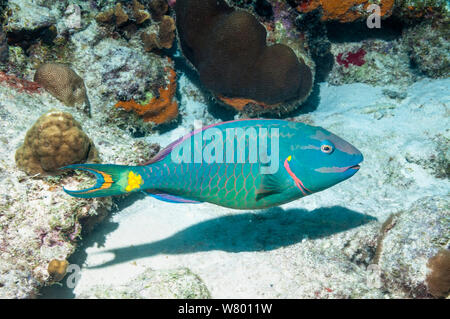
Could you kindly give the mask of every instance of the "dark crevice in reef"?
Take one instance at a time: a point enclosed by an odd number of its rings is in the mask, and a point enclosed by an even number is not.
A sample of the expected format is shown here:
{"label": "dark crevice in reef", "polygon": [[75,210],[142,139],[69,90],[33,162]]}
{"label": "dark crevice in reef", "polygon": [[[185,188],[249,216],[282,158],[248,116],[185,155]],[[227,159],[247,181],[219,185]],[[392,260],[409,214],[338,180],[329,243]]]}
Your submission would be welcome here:
{"label": "dark crevice in reef", "polygon": [[330,51],[331,47],[331,43],[328,38],[328,31],[325,23],[320,21],[320,14],[319,10],[315,10],[309,13],[297,16],[295,23],[297,29],[306,34],[311,56],[316,65],[315,82],[325,82],[329,73],[330,73],[334,63],[334,58]]}
{"label": "dark crevice in reef", "polygon": [[28,48],[34,43],[40,40],[45,44],[49,45],[53,45],[53,40],[56,38],[57,34],[56,28],[52,26],[48,27],[42,27],[32,31],[28,30],[23,30],[12,32],[7,32],[8,44],[15,46],[20,46],[26,54]]}
{"label": "dark crevice in reef", "polygon": [[274,13],[273,10],[272,5],[266,0],[255,0],[253,3],[254,8],[257,14],[263,17],[268,19],[272,18]]}
{"label": "dark crevice in reef", "polygon": [[367,27],[366,20],[362,21],[350,23],[345,23],[331,22],[326,24],[328,39],[332,42],[340,43],[345,42],[359,42],[370,39],[379,39],[387,41],[391,41],[401,37],[404,26],[398,19],[393,18],[389,18],[381,21],[381,28],[375,28],[371,29]]}

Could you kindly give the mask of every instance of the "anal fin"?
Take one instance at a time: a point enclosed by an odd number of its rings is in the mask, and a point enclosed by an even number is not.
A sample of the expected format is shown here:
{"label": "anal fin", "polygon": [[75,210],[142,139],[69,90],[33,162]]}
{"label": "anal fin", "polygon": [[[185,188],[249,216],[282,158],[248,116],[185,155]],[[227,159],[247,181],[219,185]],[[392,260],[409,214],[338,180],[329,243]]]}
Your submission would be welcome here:
{"label": "anal fin", "polygon": [[152,190],[145,190],[142,192],[144,192],[148,195],[162,201],[173,203],[177,203],[194,204],[200,203],[202,202],[188,199],[182,197],[164,193],[159,193]]}

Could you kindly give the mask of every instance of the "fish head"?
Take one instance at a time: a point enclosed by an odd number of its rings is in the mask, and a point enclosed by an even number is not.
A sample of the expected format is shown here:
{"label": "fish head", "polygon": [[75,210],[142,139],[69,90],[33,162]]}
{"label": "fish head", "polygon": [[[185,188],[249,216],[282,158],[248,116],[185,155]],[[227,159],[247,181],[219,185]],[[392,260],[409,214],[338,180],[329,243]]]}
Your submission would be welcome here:
{"label": "fish head", "polygon": [[290,149],[292,153],[284,161],[284,167],[298,188],[306,195],[326,189],[353,176],[360,168],[359,164],[363,161],[363,156],[358,149],[346,141],[332,133],[320,127],[307,126],[302,132],[301,136],[298,137],[296,142],[291,145]]}

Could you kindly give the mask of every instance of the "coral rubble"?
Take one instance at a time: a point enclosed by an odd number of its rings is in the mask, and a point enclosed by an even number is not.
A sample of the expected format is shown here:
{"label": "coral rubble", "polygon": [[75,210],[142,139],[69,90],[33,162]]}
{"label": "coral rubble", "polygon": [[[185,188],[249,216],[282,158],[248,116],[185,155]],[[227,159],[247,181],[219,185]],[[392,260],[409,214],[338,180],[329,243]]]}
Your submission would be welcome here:
{"label": "coral rubble", "polygon": [[131,280],[120,286],[109,285],[93,286],[90,290],[83,293],[79,298],[111,298],[138,299],[161,298],[174,298],[201,299],[210,298],[210,293],[205,285],[198,276],[193,273],[188,269],[184,268],[178,268],[180,269],[160,270],[146,269],[139,275]]}
{"label": "coral rubble", "polygon": [[5,27],[7,32],[17,32],[37,30],[50,27],[50,26],[55,24],[60,14],[58,8],[51,9],[44,6],[42,1],[33,1],[11,0],[8,3],[8,7],[11,12],[9,16]]}
{"label": "coral rubble", "polygon": [[[91,185],[94,181],[92,176],[82,173],[41,176],[29,176],[18,168],[14,159],[15,151],[21,147],[26,132],[34,123],[35,119],[52,109],[55,103],[54,99],[48,94],[39,94],[13,88],[8,83],[0,81],[0,116],[2,131],[0,135],[0,152],[5,155],[0,158],[0,248],[0,298],[31,298],[39,296],[39,289],[54,282],[48,271],[48,265],[53,260],[67,260],[74,252],[82,233],[91,231],[95,225],[102,221],[114,207],[112,198],[102,198],[90,200],[73,200],[64,193],[62,187],[73,189],[81,185]],[[94,108],[92,119],[80,110],[62,105],[59,108],[66,112],[70,112],[77,121],[83,123],[83,130],[96,142],[96,146],[105,161],[119,163],[125,165],[136,165],[149,159],[154,153],[155,148],[143,140],[137,141],[128,134],[114,125],[104,123],[101,115],[106,111]],[[106,97],[94,93],[92,102],[102,107]],[[105,108],[114,105],[112,101]],[[27,69],[30,62],[25,60]]]}

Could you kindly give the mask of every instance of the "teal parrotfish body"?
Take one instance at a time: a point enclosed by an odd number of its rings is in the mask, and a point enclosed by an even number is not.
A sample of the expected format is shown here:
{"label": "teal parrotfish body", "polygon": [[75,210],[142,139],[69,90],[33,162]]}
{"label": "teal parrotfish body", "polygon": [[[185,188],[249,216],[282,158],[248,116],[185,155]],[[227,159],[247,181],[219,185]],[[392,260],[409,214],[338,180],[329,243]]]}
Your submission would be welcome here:
{"label": "teal parrotfish body", "polygon": [[321,127],[315,127],[303,123],[270,119],[250,119],[225,122],[211,125],[195,131],[170,144],[147,163],[141,166],[129,166],[105,164],[83,164],[71,165],[64,168],[85,170],[94,174],[98,180],[93,187],[83,190],[64,190],[70,195],[82,198],[101,197],[143,191],[161,200],[178,203],[210,202],[221,206],[238,209],[260,209],[280,205],[328,188],[353,176],[358,170],[363,158],[362,154],[352,145]]}

